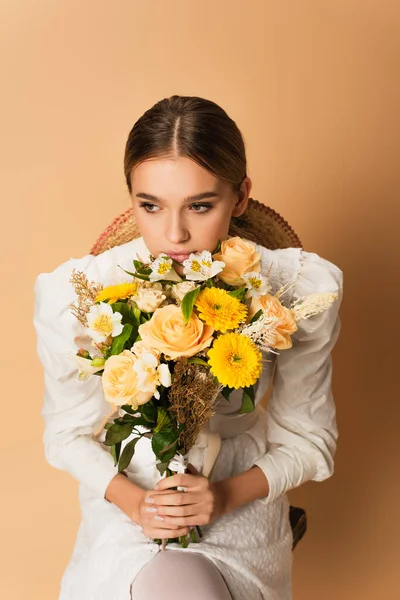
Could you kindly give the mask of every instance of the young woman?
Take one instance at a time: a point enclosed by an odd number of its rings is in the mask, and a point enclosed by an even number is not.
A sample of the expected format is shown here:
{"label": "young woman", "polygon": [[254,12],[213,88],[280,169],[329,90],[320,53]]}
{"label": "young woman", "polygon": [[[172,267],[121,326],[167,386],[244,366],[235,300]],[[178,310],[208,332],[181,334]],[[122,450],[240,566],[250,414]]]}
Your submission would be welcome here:
{"label": "young woman", "polygon": [[[70,562],[62,578],[59,600],[129,600],[189,598],[193,600],[287,600],[291,599],[292,539],[287,491],[309,480],[322,481],[332,475],[338,434],[331,385],[332,366],[331,351],[339,335],[340,321],[338,312],[342,296],[343,274],[337,266],[316,254],[295,248],[272,250],[260,245],[238,245],[229,234],[231,220],[245,213],[252,184],[247,174],[244,141],[234,121],[216,103],[197,97],[174,96],[154,104],[134,125],[127,140],[124,163],[126,180],[140,237],[102,253],[69,259],[49,273],[40,273],[35,283],[35,325],[38,342],[38,353],[45,372],[45,394],[43,408],[45,454],[50,465],[67,471],[78,480],[82,519]],[[295,299],[316,292],[339,292],[339,298],[326,311],[300,321],[291,347],[267,358],[256,391],[254,413],[238,414],[242,390],[235,391],[227,402],[221,395],[209,427],[221,436],[221,446],[209,477],[196,470],[161,480],[159,489],[154,489],[154,458],[148,438],[141,438],[126,474],[118,474],[108,447],[104,445],[104,419],[111,410],[103,395],[100,376],[78,380],[76,368],[69,359],[82,341],[82,327],[69,309],[76,296],[69,280],[73,269],[84,271],[90,280],[100,281],[105,285],[126,281],[126,275],[119,267],[130,270],[134,258],[144,259],[164,252],[182,263],[192,252],[215,249],[218,240],[233,239],[225,251],[243,273],[258,255],[263,273],[267,272],[274,290],[292,280],[290,295]],[[187,533],[192,525],[202,526],[203,539],[184,549],[170,542],[164,552],[153,538],[173,538]],[[275,360],[276,366],[273,391],[266,409],[260,403],[270,382]],[[171,489],[178,485],[188,488],[185,493]]]}

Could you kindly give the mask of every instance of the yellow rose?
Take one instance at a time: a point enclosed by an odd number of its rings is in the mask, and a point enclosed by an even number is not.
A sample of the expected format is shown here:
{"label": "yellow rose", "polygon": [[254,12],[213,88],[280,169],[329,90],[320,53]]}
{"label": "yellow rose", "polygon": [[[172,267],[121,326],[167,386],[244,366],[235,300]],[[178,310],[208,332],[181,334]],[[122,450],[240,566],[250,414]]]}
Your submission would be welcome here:
{"label": "yellow rose", "polygon": [[256,249],[256,244],[250,241],[245,240],[239,237],[233,237],[226,240],[221,243],[221,251],[212,256],[214,260],[220,260],[225,263],[225,267],[218,275],[226,284],[238,286],[246,282],[242,279],[242,275],[251,271],[260,272],[260,256]]}
{"label": "yellow rose", "polygon": [[140,325],[138,331],[144,343],[148,346],[156,349],[173,359],[183,356],[192,356],[212,344],[214,329],[204,323],[193,312],[188,323],[186,324],[180,307],[173,304],[169,304],[156,310],[150,320]]}
{"label": "yellow rose", "polygon": [[102,383],[105,399],[112,404],[120,406],[126,404],[130,404],[135,410],[140,405],[144,404],[150,400],[152,396],[152,392],[143,392],[138,389],[138,377],[133,367],[138,358],[130,350],[124,350],[118,355],[112,355],[106,360],[102,378]]}
{"label": "yellow rose", "polygon": [[282,305],[278,298],[269,294],[258,297],[253,297],[248,315],[249,320],[261,309],[265,311],[270,315],[279,317],[276,328],[276,338],[272,348],[281,349],[287,349],[292,347],[292,343],[291,336],[298,328],[292,313],[291,310]]}

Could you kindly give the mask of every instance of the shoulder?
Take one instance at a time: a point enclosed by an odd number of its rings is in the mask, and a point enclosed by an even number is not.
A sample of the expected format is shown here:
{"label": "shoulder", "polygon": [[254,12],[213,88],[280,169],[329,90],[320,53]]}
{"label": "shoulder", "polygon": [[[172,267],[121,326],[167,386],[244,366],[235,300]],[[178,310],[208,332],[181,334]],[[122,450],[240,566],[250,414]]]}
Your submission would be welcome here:
{"label": "shoulder", "polygon": [[343,285],[343,272],[339,266],[316,253],[307,251],[301,248],[290,247],[281,249],[269,249],[260,245],[255,245],[260,255],[261,269],[262,274],[268,276],[274,292],[282,286],[292,283],[293,295],[297,297],[313,293],[336,292],[342,293]]}
{"label": "shoulder", "polygon": [[39,273],[36,278],[34,285],[34,291],[37,299],[41,299],[41,295],[46,295],[49,301],[60,296],[61,290],[65,297],[65,301],[72,301],[76,295],[69,280],[73,270],[84,272],[89,280],[101,281],[105,285],[118,284],[130,277],[123,269],[132,271],[133,262],[135,258],[144,260],[148,258],[148,251],[141,236],[126,243],[111,248],[98,255],[87,254],[80,257],[73,257],[58,265],[52,271]]}

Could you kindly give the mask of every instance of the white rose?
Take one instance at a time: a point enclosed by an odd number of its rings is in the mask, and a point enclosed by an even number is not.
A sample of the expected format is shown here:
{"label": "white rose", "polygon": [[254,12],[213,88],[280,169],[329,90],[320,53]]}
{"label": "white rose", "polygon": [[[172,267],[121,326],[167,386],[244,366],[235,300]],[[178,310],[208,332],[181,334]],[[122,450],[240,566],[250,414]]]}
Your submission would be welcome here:
{"label": "white rose", "polygon": [[193,281],[184,281],[173,286],[171,293],[172,297],[176,299],[178,304],[182,303],[183,298],[188,292],[192,291],[199,286]]}
{"label": "white rose", "polygon": [[166,298],[166,296],[160,290],[152,288],[141,288],[133,299],[141,310],[145,312],[154,312],[161,304]]}

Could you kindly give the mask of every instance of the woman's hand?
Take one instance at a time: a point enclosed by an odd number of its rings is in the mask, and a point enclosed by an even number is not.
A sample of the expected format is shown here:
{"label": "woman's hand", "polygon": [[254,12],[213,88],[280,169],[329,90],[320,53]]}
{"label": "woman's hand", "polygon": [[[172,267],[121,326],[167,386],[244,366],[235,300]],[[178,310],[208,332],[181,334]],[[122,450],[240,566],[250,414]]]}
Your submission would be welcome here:
{"label": "woman's hand", "polygon": [[161,494],[181,494],[177,491],[155,492],[155,490],[146,490],[139,502],[138,512],[139,512],[138,522],[141,527],[144,534],[148,537],[154,539],[165,539],[179,537],[188,534],[190,530],[190,526],[182,526],[174,525],[158,518],[159,516],[157,509],[151,510],[156,504],[147,502],[149,497],[154,497],[155,493]]}
{"label": "woman's hand", "polygon": [[[151,534],[151,537],[177,537],[189,532],[190,527],[209,524],[225,513],[224,499],[217,483],[213,483],[207,478],[197,472],[192,465],[188,466],[191,473],[178,474],[161,479],[158,483],[157,490],[148,490],[142,504],[141,517],[147,528],[157,528],[157,535]],[[169,489],[178,486],[186,487],[187,492]],[[169,532],[168,535],[160,536],[160,531]],[[149,502],[149,498],[153,498],[154,502]]]}

